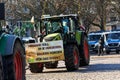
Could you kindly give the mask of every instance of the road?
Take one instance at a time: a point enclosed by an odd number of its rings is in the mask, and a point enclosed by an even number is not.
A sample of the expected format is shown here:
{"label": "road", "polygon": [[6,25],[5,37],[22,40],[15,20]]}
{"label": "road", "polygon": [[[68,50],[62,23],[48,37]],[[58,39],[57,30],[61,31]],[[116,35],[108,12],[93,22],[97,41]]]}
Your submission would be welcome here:
{"label": "road", "polygon": [[67,72],[63,61],[60,61],[58,65],[58,68],[56,69],[44,69],[43,73],[36,73],[38,74],[32,73],[28,70],[30,69],[26,70],[26,80],[120,80],[120,54],[112,54],[110,55],[99,56],[95,55],[91,55],[90,65],[88,66],[80,67],[79,70],[71,72]]}

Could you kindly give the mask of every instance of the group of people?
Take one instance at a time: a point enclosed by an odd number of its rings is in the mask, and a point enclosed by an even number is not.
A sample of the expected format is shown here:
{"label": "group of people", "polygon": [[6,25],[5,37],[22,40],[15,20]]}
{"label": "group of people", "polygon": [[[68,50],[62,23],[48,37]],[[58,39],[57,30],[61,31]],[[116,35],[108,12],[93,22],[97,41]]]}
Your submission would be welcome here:
{"label": "group of people", "polygon": [[4,32],[11,34],[12,32],[12,30],[9,25],[5,25],[7,26],[3,26],[2,29]]}

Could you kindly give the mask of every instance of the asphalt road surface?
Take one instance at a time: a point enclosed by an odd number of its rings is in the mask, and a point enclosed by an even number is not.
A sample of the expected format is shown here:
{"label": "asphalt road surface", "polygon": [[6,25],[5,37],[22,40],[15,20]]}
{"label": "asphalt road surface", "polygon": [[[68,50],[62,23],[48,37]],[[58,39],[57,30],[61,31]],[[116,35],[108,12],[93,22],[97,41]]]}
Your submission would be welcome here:
{"label": "asphalt road surface", "polygon": [[95,55],[91,55],[90,65],[88,66],[80,67],[79,70],[71,72],[67,72],[67,70],[66,69],[63,61],[60,61],[58,65],[58,68],[54,69],[45,69],[44,68],[43,73],[31,73],[28,68],[26,71],[26,80],[120,80],[120,54],[111,54],[109,55],[99,56]]}

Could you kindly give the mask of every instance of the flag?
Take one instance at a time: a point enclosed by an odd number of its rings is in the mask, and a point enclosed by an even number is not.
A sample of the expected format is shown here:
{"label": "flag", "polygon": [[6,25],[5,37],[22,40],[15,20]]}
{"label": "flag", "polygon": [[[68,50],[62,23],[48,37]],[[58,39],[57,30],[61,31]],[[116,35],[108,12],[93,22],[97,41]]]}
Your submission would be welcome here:
{"label": "flag", "polygon": [[34,17],[33,15],[30,22],[34,24]]}

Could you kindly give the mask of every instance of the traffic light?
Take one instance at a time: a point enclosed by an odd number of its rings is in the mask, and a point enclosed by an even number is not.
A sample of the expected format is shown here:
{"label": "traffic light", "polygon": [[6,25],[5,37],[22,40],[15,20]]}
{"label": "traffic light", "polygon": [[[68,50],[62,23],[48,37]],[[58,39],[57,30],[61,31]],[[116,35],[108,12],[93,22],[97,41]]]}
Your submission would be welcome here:
{"label": "traffic light", "polygon": [[5,18],[5,8],[4,3],[0,3],[0,20],[4,20]]}

